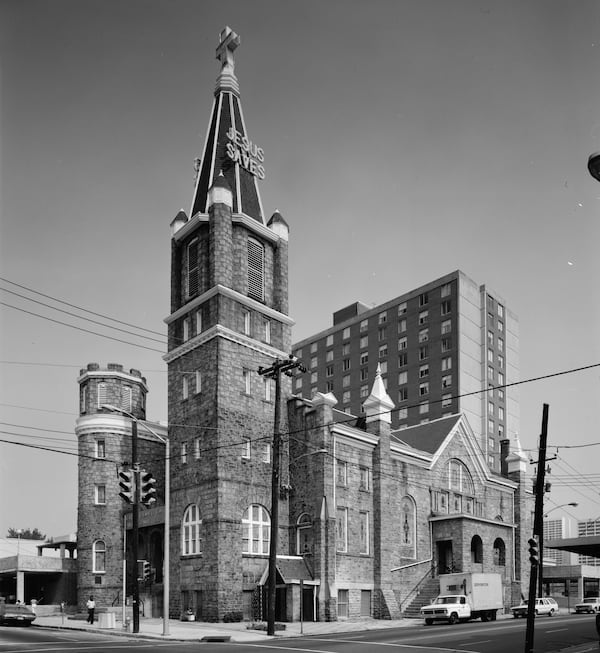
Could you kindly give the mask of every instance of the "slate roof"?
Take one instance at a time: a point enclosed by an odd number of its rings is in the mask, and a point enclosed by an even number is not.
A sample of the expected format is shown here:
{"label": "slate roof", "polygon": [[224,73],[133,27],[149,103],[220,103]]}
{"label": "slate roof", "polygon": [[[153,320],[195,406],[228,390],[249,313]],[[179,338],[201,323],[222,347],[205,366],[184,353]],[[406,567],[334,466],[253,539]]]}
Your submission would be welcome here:
{"label": "slate roof", "polygon": [[438,450],[446,438],[461,418],[461,414],[456,414],[448,417],[435,420],[422,424],[417,425],[400,430],[394,431],[391,435],[392,440],[418,450],[433,454]]}

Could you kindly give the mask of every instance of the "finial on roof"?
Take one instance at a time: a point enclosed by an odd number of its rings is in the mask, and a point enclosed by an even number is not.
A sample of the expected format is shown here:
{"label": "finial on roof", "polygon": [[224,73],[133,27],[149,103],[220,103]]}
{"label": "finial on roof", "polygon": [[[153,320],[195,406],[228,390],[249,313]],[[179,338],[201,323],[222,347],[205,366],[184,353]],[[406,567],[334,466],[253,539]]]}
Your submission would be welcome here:
{"label": "finial on roof", "polygon": [[391,411],[394,407],[394,404],[387,392],[381,373],[381,365],[378,363],[374,380],[371,392],[363,404],[363,408],[367,419],[367,423],[378,420],[391,424]]}

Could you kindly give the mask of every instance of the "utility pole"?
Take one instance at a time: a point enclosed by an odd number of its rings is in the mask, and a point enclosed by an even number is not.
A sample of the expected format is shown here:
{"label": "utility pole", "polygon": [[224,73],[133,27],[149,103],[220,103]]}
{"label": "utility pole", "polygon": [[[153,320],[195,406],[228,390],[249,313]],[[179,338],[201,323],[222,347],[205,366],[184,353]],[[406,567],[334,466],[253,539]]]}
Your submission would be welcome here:
{"label": "utility pole", "polygon": [[[543,537],[543,498],[545,486],[546,455],[549,404],[543,404],[542,428],[540,436],[535,491],[535,505],[533,533],[534,537],[529,539],[530,549],[529,547],[531,567],[529,589],[525,646],[525,653],[532,653],[534,641],[535,605],[536,593],[538,586],[538,572],[539,578],[540,597],[543,584],[542,557]],[[536,542],[535,535],[538,538]],[[537,548],[539,545],[539,554]]]}
{"label": "utility pole", "polygon": [[303,373],[307,370],[297,358],[291,354],[288,359],[281,359],[277,358],[269,368],[259,367],[258,374],[266,378],[275,379],[275,397],[274,424],[272,452],[271,513],[271,521],[269,555],[267,599],[267,635],[275,635],[276,583],[276,566],[279,524],[280,463],[280,445],[281,441],[280,424],[280,407],[281,393],[280,382],[281,372],[292,377],[292,369],[299,368]]}
{"label": "utility pole", "polygon": [[137,561],[138,557],[138,543],[140,486],[140,476],[138,456],[138,444],[137,421],[132,419],[131,423],[132,431],[132,464],[135,481],[134,486],[134,498],[132,508],[132,551],[130,573],[132,573],[133,583],[133,633],[139,633],[139,591]]}

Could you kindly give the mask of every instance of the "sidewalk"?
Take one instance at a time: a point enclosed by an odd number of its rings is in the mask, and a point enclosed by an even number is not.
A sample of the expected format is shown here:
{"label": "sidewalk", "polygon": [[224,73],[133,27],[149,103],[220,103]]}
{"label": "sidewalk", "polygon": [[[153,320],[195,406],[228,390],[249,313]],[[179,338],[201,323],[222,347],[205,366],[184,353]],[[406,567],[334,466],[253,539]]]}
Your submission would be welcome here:
{"label": "sidewalk", "polygon": [[[253,642],[271,640],[264,630],[248,629],[248,622],[227,623],[185,622],[173,619],[169,620],[169,635],[163,635],[163,621],[159,618],[140,618],[139,633],[134,634],[122,628],[122,623],[118,620],[116,628],[100,628],[97,621],[92,626],[82,619],[70,619],[65,615],[38,616],[32,625],[39,627],[87,631],[113,635],[179,641],[214,641]],[[316,635],[340,632],[363,631],[411,626],[422,623],[420,619],[380,620],[365,618],[354,621],[343,620],[332,622],[304,622],[301,626],[299,622],[285,623],[285,630],[276,630],[275,637],[297,637],[301,635]]]}

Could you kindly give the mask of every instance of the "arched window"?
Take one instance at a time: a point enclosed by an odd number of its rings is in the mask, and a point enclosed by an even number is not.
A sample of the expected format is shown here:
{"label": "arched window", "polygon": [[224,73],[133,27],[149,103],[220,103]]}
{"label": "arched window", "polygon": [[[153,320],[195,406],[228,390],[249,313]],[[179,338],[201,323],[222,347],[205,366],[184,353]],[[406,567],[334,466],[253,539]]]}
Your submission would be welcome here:
{"label": "arched window", "polygon": [[93,544],[92,550],[93,556],[93,573],[106,573],[106,543],[102,540],[96,540]]}
{"label": "arched window", "polygon": [[459,460],[453,459],[448,462],[448,486],[452,491],[473,496],[474,494],[474,485],[470,474],[466,466]]}
{"label": "arched window", "polygon": [[248,296],[259,301],[264,301],[264,280],[265,250],[263,244],[252,238],[248,238],[247,253],[248,294]]}
{"label": "arched window", "polygon": [[506,566],[506,547],[504,542],[501,538],[497,538],[494,542],[493,547],[493,554],[494,564],[498,566]]}
{"label": "arched window", "polygon": [[474,535],[471,541],[471,563],[483,563],[483,544],[480,536]]}
{"label": "arched window", "polygon": [[313,552],[313,526],[311,517],[306,513],[302,513],[297,520],[297,555],[302,555]]}
{"label": "arched window", "polygon": [[262,505],[252,503],[244,513],[242,519],[242,553],[257,555],[268,555],[269,551],[270,527],[270,518],[268,512]]}
{"label": "arched window", "polygon": [[182,522],[182,555],[194,555],[202,552],[200,530],[202,522],[200,515],[200,510],[196,504],[190,504],[185,510]]}
{"label": "arched window", "polygon": [[416,555],[416,507],[413,499],[409,495],[402,497],[400,504],[400,534],[401,556],[407,558],[414,558]]}

